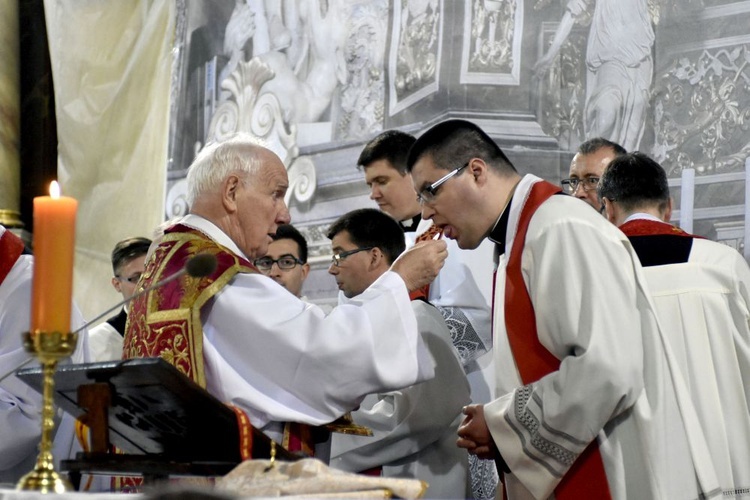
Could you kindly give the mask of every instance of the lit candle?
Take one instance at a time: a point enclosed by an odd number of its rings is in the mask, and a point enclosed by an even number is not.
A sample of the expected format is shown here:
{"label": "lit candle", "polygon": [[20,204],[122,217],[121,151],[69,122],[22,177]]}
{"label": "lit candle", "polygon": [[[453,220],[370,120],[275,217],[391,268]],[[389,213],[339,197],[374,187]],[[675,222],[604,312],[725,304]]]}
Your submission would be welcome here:
{"label": "lit candle", "polygon": [[54,180],[50,186],[50,196],[35,197],[33,201],[34,232],[33,243],[34,257],[33,294],[31,320],[31,332],[58,332],[65,333],[70,331],[75,233],[75,224],[77,201],[73,198],[60,196],[59,185]]}

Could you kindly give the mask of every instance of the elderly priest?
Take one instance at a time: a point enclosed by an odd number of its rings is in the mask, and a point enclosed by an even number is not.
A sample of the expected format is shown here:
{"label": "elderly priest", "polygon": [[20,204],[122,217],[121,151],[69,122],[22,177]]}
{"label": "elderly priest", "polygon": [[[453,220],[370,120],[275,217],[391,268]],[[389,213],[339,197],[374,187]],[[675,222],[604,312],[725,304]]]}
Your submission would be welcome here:
{"label": "elderly priest", "polygon": [[328,423],[357,406],[366,394],[398,389],[431,378],[435,374],[433,361],[421,340],[408,293],[432,281],[447,255],[445,242],[427,242],[402,255],[383,276],[370,286],[358,299],[334,309],[328,316],[315,306],[303,302],[252,266],[253,259],[264,255],[279,225],[291,222],[284,198],[289,185],[285,167],[275,154],[240,135],[225,142],[209,145],[194,159],[187,176],[190,213],[167,230],[148,262],[140,287],[146,287],[182,269],[188,259],[197,254],[213,254],[219,263],[212,275],[199,279],[184,277],[137,298],[133,303],[124,343],[124,358],[162,356],[219,399],[245,412],[254,426],[261,428],[280,421],[317,425]]}

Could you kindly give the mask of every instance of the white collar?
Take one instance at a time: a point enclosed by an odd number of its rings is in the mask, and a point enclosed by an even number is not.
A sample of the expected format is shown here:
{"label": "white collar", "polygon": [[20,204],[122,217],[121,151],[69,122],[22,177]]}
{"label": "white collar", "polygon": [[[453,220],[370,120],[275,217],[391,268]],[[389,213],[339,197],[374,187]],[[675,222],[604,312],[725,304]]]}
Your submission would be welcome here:
{"label": "white collar", "polygon": [[623,223],[623,224],[634,220],[647,220],[659,222],[665,222],[657,217],[656,217],[651,214],[639,212],[638,213],[634,213],[627,217]]}
{"label": "white collar", "polygon": [[234,241],[215,224],[199,215],[189,214],[180,219],[177,223],[186,225],[203,233],[217,243],[225,247],[246,260],[251,261],[239,248]]}

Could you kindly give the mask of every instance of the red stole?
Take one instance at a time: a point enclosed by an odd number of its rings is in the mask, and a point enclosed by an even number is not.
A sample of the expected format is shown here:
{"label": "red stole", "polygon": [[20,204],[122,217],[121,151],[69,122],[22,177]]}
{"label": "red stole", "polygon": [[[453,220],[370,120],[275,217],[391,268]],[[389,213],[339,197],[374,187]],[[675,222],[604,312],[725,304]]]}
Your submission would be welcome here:
{"label": "red stole", "polygon": [[[533,305],[524,282],[521,269],[521,257],[529,224],[532,216],[541,205],[552,196],[561,191],[559,187],[541,180],[532,186],[528,199],[522,209],[506,271],[505,298],[505,321],[508,339],[523,384],[528,385],[559,369],[560,361],[539,342]],[[568,471],[555,489],[556,500],[568,500],[588,498],[595,499],[610,499],[609,486],[596,439],[583,452]]]}
{"label": "red stole", "polygon": [[701,238],[691,234],[679,228],[668,223],[646,219],[635,219],[622,224],[619,228],[627,237],[636,236],[642,236],[665,235],[680,236],[694,238]]}
{"label": "red stole", "polygon": [[24,249],[24,243],[20,238],[6,229],[0,237],[0,284],[3,282],[22,253]]}

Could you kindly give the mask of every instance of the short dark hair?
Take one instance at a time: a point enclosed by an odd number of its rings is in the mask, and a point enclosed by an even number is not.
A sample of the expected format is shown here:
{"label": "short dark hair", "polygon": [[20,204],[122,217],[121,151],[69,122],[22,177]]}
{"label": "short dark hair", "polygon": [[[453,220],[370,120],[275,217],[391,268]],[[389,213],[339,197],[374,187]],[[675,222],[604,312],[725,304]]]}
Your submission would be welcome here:
{"label": "short dark hair", "polygon": [[482,129],[473,123],[463,120],[454,119],[442,122],[434,126],[420,136],[410,150],[407,162],[407,168],[410,173],[416,162],[424,156],[430,156],[437,168],[448,170],[454,169],[466,163],[472,158],[480,158],[496,171],[505,175],[516,173],[516,169],[493,139],[488,136]]}
{"label": "short dark hair", "polygon": [[406,164],[409,150],[416,140],[414,136],[398,130],[389,130],[380,134],[367,143],[361,153],[357,161],[358,166],[365,169],[375,162],[381,160],[387,160],[402,176],[408,174]]}
{"label": "short dark hair", "polygon": [[348,232],[352,242],[359,247],[376,247],[381,250],[390,265],[405,249],[405,240],[402,228],[393,218],[377,209],[366,208],[351,211],[343,215],[330,226],[326,236],[331,239],[343,231]]}
{"label": "short dark hair", "polygon": [[308,258],[308,245],[305,238],[296,228],[289,224],[284,224],[279,226],[275,235],[271,237],[275,241],[283,239],[290,239],[297,243],[299,251],[299,259],[304,263],[306,263]]}
{"label": "short dark hair", "polygon": [[132,237],[120,241],[116,244],[111,254],[111,261],[114,274],[118,275],[118,269],[133,259],[147,253],[152,242],[150,239],[143,237]]}
{"label": "short dark hair", "polygon": [[596,137],[583,142],[578,148],[578,153],[583,155],[592,154],[604,148],[611,148],[617,156],[623,155],[627,153],[626,149],[619,144],[606,139],[602,137]]}
{"label": "short dark hair", "polygon": [[598,193],[600,198],[605,198],[620,204],[624,210],[631,211],[646,206],[657,206],[662,210],[666,208],[669,201],[670,194],[665,170],[655,161],[643,153],[634,152],[618,156],[612,160],[606,168],[599,182]]}

